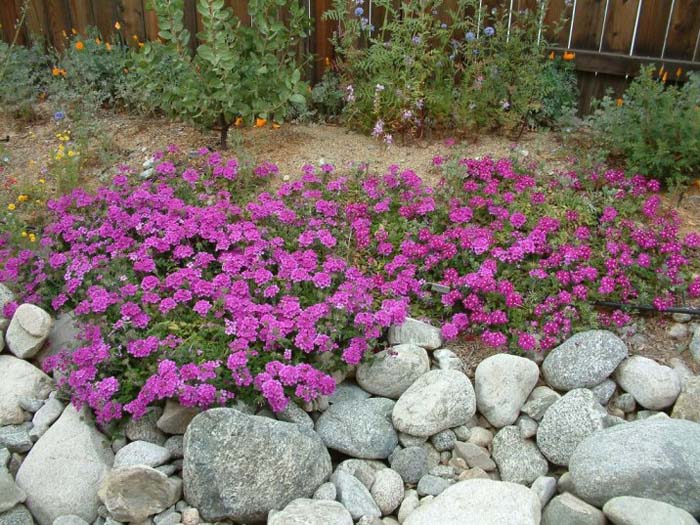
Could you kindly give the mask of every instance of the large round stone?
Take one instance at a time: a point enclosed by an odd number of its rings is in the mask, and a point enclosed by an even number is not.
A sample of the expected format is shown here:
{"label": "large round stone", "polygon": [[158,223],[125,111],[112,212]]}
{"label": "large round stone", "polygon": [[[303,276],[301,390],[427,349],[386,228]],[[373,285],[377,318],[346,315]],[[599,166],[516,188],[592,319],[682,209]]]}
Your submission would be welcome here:
{"label": "large round stone", "polygon": [[292,500],[282,511],[271,511],[268,517],[267,525],[353,525],[353,520],[348,510],[344,508],[342,504],[336,501],[305,499]]}
{"label": "large round stone", "polygon": [[522,485],[506,482],[481,479],[474,479],[459,482],[449,487],[427,504],[422,505],[411,513],[403,523],[405,525],[500,525],[508,524],[529,525],[539,525],[541,515],[540,502],[534,492]]}
{"label": "large round stone", "polygon": [[0,355],[0,426],[23,423],[24,417],[20,402],[22,398],[39,400],[47,398],[53,387],[53,382],[48,376],[36,367],[25,361],[9,355]]}
{"label": "large round stone", "polygon": [[228,518],[234,521],[250,522],[263,521],[270,510],[283,508],[294,499],[311,497],[318,486],[326,480],[331,472],[330,455],[315,431],[296,424],[277,421],[269,418],[247,415],[234,409],[218,408],[201,413],[190,422],[184,437],[184,452],[183,475],[185,496],[188,503],[197,508],[207,521],[219,521]]}
{"label": "large round stone", "polygon": [[681,385],[677,374],[672,368],[659,364],[653,360],[642,356],[635,355],[627,359],[620,364],[615,373],[615,378],[622,389],[631,394],[640,405],[649,410],[661,410],[670,406],[675,402],[681,390]]}
{"label": "large round stone", "polygon": [[372,394],[397,400],[403,392],[419,377],[430,370],[430,360],[426,351],[419,346],[412,344],[402,344],[380,352],[374,355],[370,361],[359,366],[356,372],[356,380],[361,387]]}
{"label": "large round stone", "polygon": [[596,431],[604,428],[604,419],[606,412],[596,399],[594,394],[588,389],[576,389],[570,391],[552,405],[545,413],[538,427],[536,439],[538,447],[550,462],[559,465],[567,465],[571,455],[579,444],[587,437]]}
{"label": "large round stone", "polygon": [[53,320],[47,312],[37,306],[27,303],[19,306],[13,316],[7,331],[6,340],[10,351],[18,357],[24,359],[28,359],[34,356],[39,350],[48,337],[53,324]]}
{"label": "large round stone", "polygon": [[96,519],[99,502],[97,491],[102,481],[109,471],[115,458],[104,436],[99,433],[84,413],[80,415],[72,405],[68,405],[61,416],[35,444],[21,465],[16,478],[17,483],[28,495],[26,505],[41,525],[52,525],[56,518],[63,515],[74,514],[91,523]]}
{"label": "large round stone", "polygon": [[497,354],[486,359],[477,366],[475,373],[475,390],[478,410],[494,427],[499,428],[513,424],[519,415],[520,410],[538,381],[539,375],[539,368],[534,362],[526,358],[505,354]]}
{"label": "large round stone", "polygon": [[442,338],[440,329],[422,321],[410,318],[408,318],[400,325],[396,325],[389,328],[388,337],[390,345],[409,344],[416,345],[426,349],[433,350],[440,348],[442,345]]}
{"label": "large round stone", "polygon": [[[382,459],[387,458],[398,444],[398,436],[390,421],[391,407],[382,407],[381,399],[387,402],[393,407],[393,401],[385,398],[372,398],[367,400],[355,401],[349,401],[333,404],[320,416],[316,423],[316,430],[327,447],[341,452],[352,457],[370,459]],[[385,408],[389,408],[388,415]]]}
{"label": "large round stone", "polygon": [[700,424],[688,421],[654,417],[612,427],[592,434],[577,447],[570,459],[569,468],[577,495],[589,503],[600,508],[610,499],[619,496],[634,496],[662,501],[681,508],[696,516],[700,514]]}
{"label": "large round stone", "polygon": [[542,372],[547,383],[557,390],[566,391],[578,388],[590,388],[596,386],[611,375],[615,370],[620,362],[628,356],[628,349],[624,342],[612,332],[603,330],[591,330],[576,334],[554,349],[548,354],[542,365]]}
{"label": "large round stone", "polygon": [[686,511],[660,501],[627,496],[620,496],[608,501],[603,508],[604,515],[615,525],[648,525],[652,524],[695,525],[699,523]]}
{"label": "large round stone", "polygon": [[508,426],[501,429],[494,437],[492,447],[492,457],[498,467],[501,480],[530,486],[538,478],[547,474],[549,465],[533,441],[521,437],[520,430],[514,426]]}
{"label": "large round stone", "polygon": [[425,437],[433,435],[445,429],[459,426],[465,424],[476,411],[475,395],[474,390],[467,376],[457,370],[432,370],[419,378],[404,392],[396,403],[392,415],[393,423],[397,430],[416,436]]}

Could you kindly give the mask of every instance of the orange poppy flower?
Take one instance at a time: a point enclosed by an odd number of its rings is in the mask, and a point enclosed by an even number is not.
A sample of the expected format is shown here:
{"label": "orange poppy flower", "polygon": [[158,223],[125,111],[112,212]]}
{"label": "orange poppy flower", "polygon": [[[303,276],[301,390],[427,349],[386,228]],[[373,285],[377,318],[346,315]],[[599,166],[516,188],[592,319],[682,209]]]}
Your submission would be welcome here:
{"label": "orange poppy flower", "polygon": [[255,123],[255,127],[260,128],[265,126],[267,122],[267,120],[263,118],[261,118],[257,117]]}
{"label": "orange poppy flower", "polygon": [[566,61],[570,61],[574,59],[575,57],[575,53],[573,52],[568,51],[563,54],[563,59]]}
{"label": "orange poppy flower", "polygon": [[241,116],[237,117],[236,118],[234,121],[234,126],[239,127],[243,124],[243,120]]}
{"label": "orange poppy flower", "polygon": [[617,98],[616,103],[617,106],[620,107],[622,106],[624,101],[623,100],[622,98]]}
{"label": "orange poppy flower", "polygon": [[326,67],[330,67],[331,63],[330,59],[329,57],[325,57],[324,63]]}
{"label": "orange poppy flower", "polygon": [[551,51],[549,55],[548,54],[548,58],[551,60],[554,60],[555,59],[555,55],[554,51]]}
{"label": "orange poppy flower", "polygon": [[84,44],[82,41],[78,40],[75,44],[75,46],[76,50],[81,51],[85,48]]}
{"label": "orange poppy flower", "polygon": [[668,72],[664,72],[663,76],[662,77],[662,82],[666,82],[668,78]]}
{"label": "orange poppy flower", "polygon": [[272,123],[272,128],[274,129],[278,129],[282,126],[279,123],[275,122]]}
{"label": "orange poppy flower", "polygon": [[676,71],[676,77],[679,78],[681,77],[683,71],[681,67],[678,67]]}
{"label": "orange poppy flower", "polygon": [[53,67],[52,70],[52,75],[55,77],[59,76],[61,74],[61,70],[59,68],[55,67]]}

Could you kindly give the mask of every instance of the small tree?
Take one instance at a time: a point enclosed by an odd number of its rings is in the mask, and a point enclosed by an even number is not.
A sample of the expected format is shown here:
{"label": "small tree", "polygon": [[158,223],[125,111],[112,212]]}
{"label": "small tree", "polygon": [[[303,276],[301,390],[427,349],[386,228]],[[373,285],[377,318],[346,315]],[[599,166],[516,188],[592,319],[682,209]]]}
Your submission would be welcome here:
{"label": "small tree", "polygon": [[139,54],[136,74],[142,86],[149,91],[152,104],[170,115],[184,119],[206,128],[219,128],[221,149],[226,149],[229,128],[240,118],[242,122],[253,123],[257,117],[282,122],[295,106],[304,108],[309,85],[301,79],[302,65],[298,59],[298,43],[309,34],[310,21],[298,2],[286,0],[251,0],[247,3],[251,26],[247,26],[220,0],[198,0],[197,11],[201,16],[203,29],[197,36],[198,43],[193,53],[189,47],[191,36],[183,23],[183,0],[153,0],[151,5],[158,17],[161,42],[148,42]]}

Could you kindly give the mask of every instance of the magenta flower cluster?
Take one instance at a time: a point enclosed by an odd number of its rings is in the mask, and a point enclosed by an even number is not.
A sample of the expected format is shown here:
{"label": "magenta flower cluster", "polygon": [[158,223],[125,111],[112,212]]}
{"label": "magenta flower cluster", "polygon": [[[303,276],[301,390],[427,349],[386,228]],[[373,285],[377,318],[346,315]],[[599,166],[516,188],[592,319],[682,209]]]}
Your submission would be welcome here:
{"label": "magenta flower cluster", "polygon": [[[57,311],[73,309],[84,327],[79,349],[46,360],[46,369],[61,368],[61,384],[71,391],[73,403],[91,406],[101,424],[128,414],[138,419],[150,405],[174,398],[186,406],[205,408],[238,400],[265,400],[274,411],[284,411],[291,397],[306,403],[334,391],[333,371],[361,362],[366,354],[380,348],[386,328],[402,322],[410,312],[429,312],[442,323],[447,340],[471,332],[489,345],[523,352],[548,350],[579,325],[628,323],[630,317],[622,311],[600,313],[590,305],[596,298],[653,303],[661,309],[674,303],[678,291],[700,296],[700,279],[687,276],[690,253],[700,248],[700,235],[692,234],[679,241],[678,218],[662,208],[656,182],[611,171],[601,175],[561,174],[543,184],[532,174],[515,169],[509,161],[435,159],[444,180],[433,190],[412,171],[391,166],[385,174],[336,176],[331,166],[305,167],[299,179],[241,200],[244,181],[237,162],[203,150],[197,159],[185,159],[173,149],[156,157],[155,178],[144,181],[124,167],[110,186],[91,194],[78,190],[49,204],[55,218],[43,234],[41,251],[12,253],[10,246],[0,244],[0,281],[16,281],[27,291],[24,300],[47,304]],[[266,163],[247,176],[262,181],[278,174],[276,166]],[[430,283],[438,283],[445,294],[432,293]]]}

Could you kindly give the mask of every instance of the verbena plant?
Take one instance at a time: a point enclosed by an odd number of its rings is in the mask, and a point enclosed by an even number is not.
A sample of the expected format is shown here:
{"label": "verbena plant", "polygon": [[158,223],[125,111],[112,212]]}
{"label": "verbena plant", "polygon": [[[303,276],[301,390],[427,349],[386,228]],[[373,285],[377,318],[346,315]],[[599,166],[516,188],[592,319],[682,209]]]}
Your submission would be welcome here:
{"label": "verbena plant", "polygon": [[131,91],[146,90],[150,93],[136,102],[147,109],[160,109],[169,115],[187,120],[202,127],[220,129],[220,147],[226,148],[229,128],[239,119],[252,124],[257,118],[282,122],[295,105],[305,106],[308,84],[302,80],[302,64],[298,56],[299,41],[309,34],[309,21],[300,3],[287,0],[252,0],[247,3],[250,27],[237,18],[223,0],[198,0],[196,9],[201,16],[203,29],[197,36],[198,43],[193,54],[189,47],[192,36],[183,24],[183,0],[155,0],[151,3],[158,17],[161,38],[165,43],[148,42],[136,58]]}
{"label": "verbena plant", "polygon": [[[363,0],[352,2],[336,0],[324,17],[339,23],[333,38],[337,58],[336,69],[345,92],[344,120],[351,127],[369,132],[390,144],[395,133],[421,135],[432,129],[456,128],[464,130],[490,129],[511,131],[527,123],[551,123],[551,116],[544,114],[545,100],[552,94],[552,65],[544,57],[547,43],[543,37],[547,29],[542,19],[547,2],[540,3],[536,11],[513,12],[509,23],[506,11],[489,10],[476,0],[459,0],[453,9],[446,9],[441,0],[395,3],[389,0],[380,0],[373,3],[374,9],[382,9],[384,14],[380,27],[375,28],[367,17],[367,8]],[[569,90],[573,87],[568,81],[560,89]]]}
{"label": "verbena plant", "polygon": [[[184,405],[204,408],[236,399],[268,402],[274,411],[283,410],[291,397],[307,402],[333,391],[332,372],[360,362],[382,346],[384,329],[402,321],[408,313],[428,315],[440,323],[446,340],[467,333],[479,336],[487,345],[518,353],[549,350],[576,328],[600,325],[622,326],[631,320],[626,312],[596,313],[593,300],[651,303],[660,309],[673,305],[681,294],[700,297],[700,277],[691,277],[690,264],[698,254],[700,234],[679,235],[679,217],[662,206],[658,182],[612,170],[607,172],[565,172],[547,180],[506,160],[434,159],[444,178],[435,188],[427,187],[414,171],[392,166],[383,174],[351,173],[338,177],[331,166],[305,167],[301,178],[251,197],[246,185],[277,174],[270,163],[256,168],[254,177],[241,177],[238,162],[204,150],[198,158],[188,158],[174,150],[156,155],[153,177],[145,181],[124,167],[111,185],[91,194],[79,189],[49,205],[54,215],[39,240],[42,248],[35,253],[0,242],[0,281],[14,282],[24,301],[35,302],[59,312],[72,309],[85,329],[78,349],[43,364],[64,369],[62,382],[77,404],[89,404],[103,423],[127,413],[139,418],[150,405],[173,397]],[[432,293],[427,283],[438,283],[446,294]],[[11,317],[18,303],[7,304],[3,315]]]}
{"label": "verbena plant", "polygon": [[627,89],[622,98],[616,99],[611,96],[604,97],[589,120],[593,133],[594,142],[611,156],[616,157],[629,170],[658,178],[670,187],[681,186],[688,183],[691,177],[699,175],[700,166],[700,74],[690,74],[688,81],[682,85],[671,85],[656,77],[656,68],[652,65],[643,68]]}

